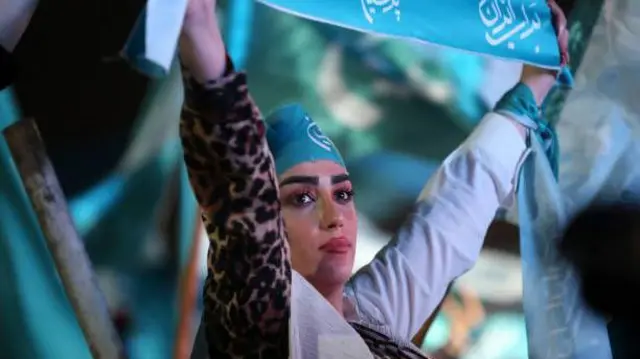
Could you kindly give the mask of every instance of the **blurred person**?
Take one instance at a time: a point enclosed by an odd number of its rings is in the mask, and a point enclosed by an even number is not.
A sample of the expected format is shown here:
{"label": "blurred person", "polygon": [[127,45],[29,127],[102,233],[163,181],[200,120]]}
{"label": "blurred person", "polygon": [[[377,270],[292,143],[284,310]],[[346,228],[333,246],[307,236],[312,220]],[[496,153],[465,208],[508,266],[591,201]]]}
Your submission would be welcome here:
{"label": "blurred person", "polygon": [[640,237],[640,203],[619,203],[592,205],[580,213],[569,223],[560,242],[560,250],[563,255],[577,270],[581,278],[583,299],[593,310],[608,318],[615,318],[617,324],[609,329],[610,335],[614,340],[612,348],[615,359],[640,358],[640,348],[634,340],[640,335],[639,325],[640,321]]}
{"label": "blurred person", "polygon": [[588,208],[573,219],[568,226],[560,243],[561,253],[574,265],[581,275],[583,280],[582,290],[586,301],[596,311],[606,316],[623,315],[640,319],[640,310],[634,289],[640,289],[640,204],[616,203],[595,205]]}
{"label": "blurred person", "polygon": [[[192,357],[220,358],[349,357],[425,358],[424,354],[409,341],[441,301],[451,281],[469,269],[477,259],[485,233],[499,207],[512,199],[516,173],[527,152],[526,138],[529,130],[503,111],[519,106],[535,112],[556,82],[556,72],[525,66],[519,84],[505,95],[494,112],[488,113],[471,135],[444,162],[422,191],[413,214],[395,237],[370,264],[351,277],[357,240],[357,218],[354,202],[354,193],[346,167],[337,149],[299,105],[289,105],[278,109],[264,120],[248,92],[246,75],[235,71],[225,48],[214,12],[215,0],[190,0],[180,42],[185,98],[180,126],[185,160],[194,192],[201,207],[210,242],[204,298],[204,328],[200,330]],[[559,44],[566,60],[567,32],[563,13],[555,6]]]}

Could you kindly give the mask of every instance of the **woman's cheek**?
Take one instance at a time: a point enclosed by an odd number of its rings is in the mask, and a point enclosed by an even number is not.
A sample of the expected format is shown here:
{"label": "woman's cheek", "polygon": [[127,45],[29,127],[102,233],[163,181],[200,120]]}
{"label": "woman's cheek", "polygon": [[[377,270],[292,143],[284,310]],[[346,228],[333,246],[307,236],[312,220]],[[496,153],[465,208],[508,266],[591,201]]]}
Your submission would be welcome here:
{"label": "woman's cheek", "polygon": [[289,222],[293,224],[296,222],[302,223],[303,221],[307,225],[311,225],[318,220],[318,216],[316,210],[316,206],[311,205],[300,208],[291,206],[285,206],[282,211],[284,218],[285,222]]}
{"label": "woman's cheek", "polygon": [[294,239],[298,237],[302,237],[303,238],[307,237],[313,228],[313,220],[308,212],[304,210],[295,209],[291,210],[283,209],[283,214],[285,225],[289,239],[290,240]]}
{"label": "woman's cheek", "polygon": [[356,220],[357,218],[357,212],[354,201],[353,203],[352,201],[347,207],[345,213],[345,218],[349,219],[350,220]]}

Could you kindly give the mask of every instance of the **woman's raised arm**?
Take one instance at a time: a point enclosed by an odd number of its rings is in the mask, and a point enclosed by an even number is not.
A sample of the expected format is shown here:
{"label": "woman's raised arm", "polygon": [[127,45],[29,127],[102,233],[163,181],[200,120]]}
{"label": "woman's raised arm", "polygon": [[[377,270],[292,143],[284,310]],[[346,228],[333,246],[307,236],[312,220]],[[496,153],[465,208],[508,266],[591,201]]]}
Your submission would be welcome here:
{"label": "woman's raised arm", "polygon": [[282,222],[274,164],[266,143],[264,126],[259,111],[249,95],[245,75],[233,71],[230,61],[226,61],[224,48],[213,11],[215,4],[210,0],[191,0],[180,43],[185,92],[185,100],[180,123],[180,129],[185,159],[191,184],[201,209],[210,243],[207,262],[208,270],[204,293],[206,335],[210,358],[288,358],[288,325],[290,314],[291,270],[287,245]]}
{"label": "woman's raised arm", "polygon": [[[414,212],[389,244],[379,252],[375,259],[354,276],[348,285],[348,293],[355,298],[360,311],[388,326],[397,335],[406,339],[412,338],[437,307],[451,282],[471,268],[479,255],[486,232],[500,206],[504,206],[512,199],[520,166],[528,153],[526,144],[527,130],[521,123],[523,117],[529,122],[537,120],[540,105],[556,82],[556,73],[525,65],[519,85],[505,95],[494,112],[488,113],[465,142],[447,157],[437,172],[429,181],[420,196]],[[553,14],[563,65],[568,62],[568,34],[565,15],[553,0],[546,0]],[[521,109],[517,114],[521,119],[516,119],[512,110]]]}
{"label": "woman's raised arm", "polygon": [[[399,336],[408,339],[413,337],[442,300],[450,283],[471,268],[478,258],[487,230],[500,206],[507,205],[513,194],[520,165],[528,153],[525,139],[527,132],[523,125],[499,111],[488,113],[466,141],[448,156],[427,184],[419,198],[414,211],[390,243],[380,251],[373,261],[357,273],[349,283],[348,293],[355,298],[360,311],[386,325]],[[555,75],[547,71],[527,67],[523,74],[519,90],[528,94],[526,102],[536,110],[555,82]],[[504,96],[503,101],[520,101],[517,94],[512,91]]]}

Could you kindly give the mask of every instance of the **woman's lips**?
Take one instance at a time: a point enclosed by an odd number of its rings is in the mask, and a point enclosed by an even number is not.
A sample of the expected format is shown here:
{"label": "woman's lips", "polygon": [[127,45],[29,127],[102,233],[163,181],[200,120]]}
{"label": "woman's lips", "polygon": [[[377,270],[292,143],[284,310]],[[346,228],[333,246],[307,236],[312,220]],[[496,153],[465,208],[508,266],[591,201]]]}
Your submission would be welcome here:
{"label": "woman's lips", "polygon": [[326,243],[320,247],[320,250],[329,253],[337,254],[341,254],[349,252],[352,246],[350,242],[344,237],[333,237]]}

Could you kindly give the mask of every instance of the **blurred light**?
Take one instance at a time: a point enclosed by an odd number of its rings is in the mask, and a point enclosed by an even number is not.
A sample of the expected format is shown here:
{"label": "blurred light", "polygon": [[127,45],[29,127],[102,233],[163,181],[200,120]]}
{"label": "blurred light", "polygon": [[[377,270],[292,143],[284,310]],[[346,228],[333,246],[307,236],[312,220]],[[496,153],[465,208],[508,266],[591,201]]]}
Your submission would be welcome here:
{"label": "blurred light", "polygon": [[422,69],[417,65],[407,68],[407,74],[411,82],[418,86],[423,96],[437,103],[447,103],[451,98],[453,94],[453,90],[448,81],[438,81],[436,80],[425,82],[423,78],[424,77]]}
{"label": "blurred light", "polygon": [[522,270],[520,258],[515,255],[495,250],[483,249],[478,260],[472,269],[456,281],[456,286],[460,286],[471,289],[484,301],[488,301],[492,303],[519,303],[522,299],[523,284],[522,281]]}
{"label": "blurred light", "polygon": [[343,51],[337,46],[334,45],[327,48],[318,70],[317,79],[317,90],[319,95],[333,117],[339,122],[352,129],[363,130],[370,128],[379,122],[382,117],[382,111],[376,104],[353,92],[348,88],[344,81],[344,74],[342,70]]}
{"label": "blurred light", "polygon": [[482,327],[480,335],[474,343],[463,356],[464,359],[497,358],[524,359],[528,359],[528,351],[524,315],[517,313],[498,313],[490,316]]}
{"label": "blurred light", "polygon": [[382,249],[389,241],[392,236],[379,230],[375,226],[365,215],[360,212],[358,215],[358,232],[357,247],[354,265],[354,273],[362,267],[366,265],[373,260],[378,251]]}
{"label": "blurred light", "polygon": [[83,237],[101,220],[103,215],[107,213],[112,206],[119,202],[123,194],[123,190],[125,186],[125,178],[121,176],[115,175],[110,177],[83,194],[69,201],[69,212],[81,237]]}

